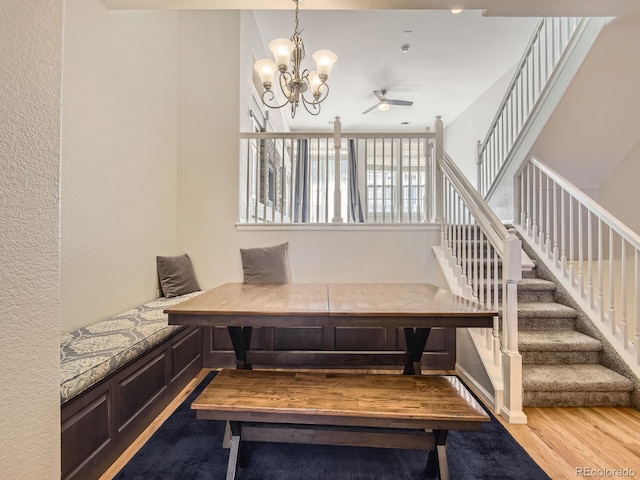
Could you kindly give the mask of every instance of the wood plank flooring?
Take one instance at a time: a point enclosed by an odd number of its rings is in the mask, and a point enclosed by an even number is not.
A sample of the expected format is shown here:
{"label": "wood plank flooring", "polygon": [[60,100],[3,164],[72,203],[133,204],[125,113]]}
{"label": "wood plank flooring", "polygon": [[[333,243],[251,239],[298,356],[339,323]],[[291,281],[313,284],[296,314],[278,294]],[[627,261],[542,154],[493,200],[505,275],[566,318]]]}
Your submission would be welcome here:
{"label": "wood plank flooring", "polygon": [[[640,412],[630,408],[601,407],[597,408],[538,407],[524,409],[528,419],[528,425],[510,425],[502,422],[513,436],[548,474],[554,480],[585,478],[640,478]],[[100,480],[111,480],[201,381],[209,371],[204,369],[171,403],[105,473]],[[398,373],[394,371],[357,370],[362,373]]]}

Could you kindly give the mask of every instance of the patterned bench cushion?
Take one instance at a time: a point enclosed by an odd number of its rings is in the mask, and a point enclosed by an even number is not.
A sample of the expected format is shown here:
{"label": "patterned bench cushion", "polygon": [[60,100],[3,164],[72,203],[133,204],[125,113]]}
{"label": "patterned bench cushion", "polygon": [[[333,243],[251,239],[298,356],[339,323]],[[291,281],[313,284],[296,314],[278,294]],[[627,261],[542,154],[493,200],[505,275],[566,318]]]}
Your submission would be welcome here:
{"label": "patterned bench cushion", "polygon": [[81,328],[61,336],[60,360],[61,364],[61,384],[60,399],[62,404],[79,394],[131,360],[141,355],[147,350],[161,342],[183,326],[167,325],[167,315],[162,312],[166,309],[201,293],[201,291],[172,298],[159,298],[143,305]]}

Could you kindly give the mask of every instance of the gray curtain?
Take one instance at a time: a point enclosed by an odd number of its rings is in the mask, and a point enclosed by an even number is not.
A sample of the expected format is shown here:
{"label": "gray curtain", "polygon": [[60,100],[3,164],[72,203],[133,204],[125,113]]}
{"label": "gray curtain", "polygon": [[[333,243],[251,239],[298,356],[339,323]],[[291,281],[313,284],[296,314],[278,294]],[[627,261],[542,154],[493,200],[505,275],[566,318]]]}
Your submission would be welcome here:
{"label": "gray curtain", "polygon": [[349,139],[348,142],[349,177],[349,213],[351,222],[358,223],[364,223],[364,219],[357,180],[357,163],[355,145],[355,139]]}
{"label": "gray curtain", "polygon": [[310,188],[309,189],[310,173],[308,139],[298,139],[297,142],[296,168],[295,173],[294,211],[293,223],[305,223],[309,222],[309,210]]}

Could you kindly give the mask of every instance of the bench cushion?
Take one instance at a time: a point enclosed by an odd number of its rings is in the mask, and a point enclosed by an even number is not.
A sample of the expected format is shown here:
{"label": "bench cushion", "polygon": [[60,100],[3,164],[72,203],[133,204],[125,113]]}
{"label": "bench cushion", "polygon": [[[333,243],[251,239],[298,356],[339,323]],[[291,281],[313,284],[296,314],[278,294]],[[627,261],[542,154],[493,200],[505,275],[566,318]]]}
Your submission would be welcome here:
{"label": "bench cushion", "polygon": [[189,298],[199,295],[201,291],[172,298],[159,298],[140,306],[62,335],[60,348],[61,380],[60,401],[64,403],[101,380],[116,370],[184,327],[176,325],[168,325],[167,316],[163,311]]}

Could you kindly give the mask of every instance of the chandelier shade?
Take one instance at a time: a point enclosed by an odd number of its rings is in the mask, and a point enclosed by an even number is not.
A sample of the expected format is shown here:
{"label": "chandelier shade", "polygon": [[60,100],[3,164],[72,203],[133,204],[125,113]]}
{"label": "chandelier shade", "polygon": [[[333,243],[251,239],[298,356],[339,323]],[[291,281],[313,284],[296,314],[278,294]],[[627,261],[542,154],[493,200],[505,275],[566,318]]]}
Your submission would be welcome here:
{"label": "chandelier shade", "polygon": [[[296,5],[295,10],[295,30],[290,39],[280,38],[271,41],[268,46],[274,59],[260,59],[254,65],[254,69],[259,76],[264,89],[262,96],[262,103],[270,108],[280,108],[290,105],[291,117],[294,118],[298,106],[302,104],[309,114],[318,115],[321,109],[320,104],[327,98],[329,91],[328,80],[334,64],[337,60],[337,56],[334,52],[327,50],[319,50],[313,53],[312,57],[316,64],[316,70],[303,69],[301,63],[305,55],[304,43],[301,37],[298,22],[299,9],[298,4],[300,0],[293,0]],[[277,99],[273,89],[276,70],[279,75],[278,84],[285,101],[281,104],[277,104]]]}

